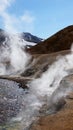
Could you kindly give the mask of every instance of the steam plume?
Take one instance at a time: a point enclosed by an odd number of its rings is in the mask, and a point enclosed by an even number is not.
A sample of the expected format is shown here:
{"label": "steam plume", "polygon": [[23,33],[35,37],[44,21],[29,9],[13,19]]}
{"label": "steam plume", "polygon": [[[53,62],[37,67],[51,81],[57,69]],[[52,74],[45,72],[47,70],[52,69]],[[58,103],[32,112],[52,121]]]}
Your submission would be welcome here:
{"label": "steam plume", "polygon": [[[56,111],[56,106],[58,106],[54,104],[57,104],[60,99],[62,98],[64,99],[69,92],[73,91],[73,83],[68,82],[60,84],[63,78],[66,76],[71,74],[70,70],[73,69],[73,52],[70,52],[72,53],[62,57],[53,63],[49,68],[41,77],[42,78],[35,79],[29,83],[28,82],[29,92],[26,96],[26,98],[24,98],[24,105],[26,102],[26,108],[21,111],[15,119],[14,117],[12,121],[19,121],[19,118],[22,125],[24,129],[25,127],[25,129],[29,127],[30,125],[36,118],[39,114],[39,110],[41,109],[44,104],[48,106],[48,110],[47,107],[45,108],[45,113],[52,113]],[[46,110],[47,109],[47,112]]]}
{"label": "steam plume", "polygon": [[21,38],[22,37],[17,34],[15,34],[18,30],[19,29],[15,28],[17,22],[18,24],[18,19],[17,21],[16,17],[10,15],[7,11],[7,9],[11,4],[14,0],[13,1],[11,0],[2,0],[2,1],[0,0],[0,16],[2,17],[4,25],[4,27],[8,33],[6,34],[5,32],[6,38],[6,42],[5,40],[3,44],[7,43],[5,44],[7,44],[6,47],[2,47],[0,50],[0,75],[8,75],[13,74],[20,73],[25,70],[25,67],[27,63],[30,58],[30,55],[29,57],[27,53],[26,55],[24,44]]}
{"label": "steam plume", "polygon": [[[71,54],[69,54],[65,56],[62,57],[52,64],[46,72],[42,74],[41,78],[35,79],[31,82],[29,86],[31,86],[31,88],[33,92],[34,93],[37,95],[39,96],[37,97],[51,96],[54,91],[58,88],[61,81],[64,77],[70,74],[71,74],[71,70],[73,69],[73,48],[71,48]],[[36,93],[35,92],[36,90]]]}
{"label": "steam plume", "polygon": [[30,58],[30,57],[25,51],[24,42],[26,41],[21,40],[21,37],[17,35],[9,35],[9,40],[7,42],[7,46],[2,48],[2,50],[0,52],[1,56],[0,54],[0,75],[10,75],[13,74],[11,75],[16,74],[18,73],[18,74],[24,71],[27,63],[28,63],[28,62]]}

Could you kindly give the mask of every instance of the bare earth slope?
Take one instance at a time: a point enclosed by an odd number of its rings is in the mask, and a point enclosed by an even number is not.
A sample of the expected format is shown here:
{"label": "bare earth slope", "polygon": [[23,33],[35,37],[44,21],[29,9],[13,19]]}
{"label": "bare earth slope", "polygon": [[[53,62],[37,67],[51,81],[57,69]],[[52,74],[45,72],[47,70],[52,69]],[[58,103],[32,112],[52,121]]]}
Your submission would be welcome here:
{"label": "bare earth slope", "polygon": [[28,53],[29,52],[32,54],[45,54],[55,52],[61,51],[62,50],[66,50],[70,49],[71,46],[73,42],[73,25],[69,26],[58,32],[49,38],[39,44],[34,46],[35,47],[30,47],[32,48],[28,49]]}

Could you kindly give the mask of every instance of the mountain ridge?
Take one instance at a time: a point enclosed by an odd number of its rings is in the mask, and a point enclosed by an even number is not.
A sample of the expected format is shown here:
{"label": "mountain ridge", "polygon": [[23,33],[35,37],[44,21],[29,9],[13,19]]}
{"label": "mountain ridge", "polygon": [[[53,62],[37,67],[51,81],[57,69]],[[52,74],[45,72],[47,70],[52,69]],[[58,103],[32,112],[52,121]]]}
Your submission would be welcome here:
{"label": "mountain ridge", "polygon": [[37,43],[41,42],[43,39],[31,34],[32,33],[24,32],[21,34],[23,39],[25,39],[25,41],[27,41]]}
{"label": "mountain ridge", "polygon": [[56,52],[63,50],[66,50],[70,49],[73,42],[73,25],[69,25],[71,26],[66,27],[53,35],[47,39],[41,42],[39,43],[41,44],[36,45],[33,47],[32,47],[29,49],[27,51],[32,54],[44,54]]}

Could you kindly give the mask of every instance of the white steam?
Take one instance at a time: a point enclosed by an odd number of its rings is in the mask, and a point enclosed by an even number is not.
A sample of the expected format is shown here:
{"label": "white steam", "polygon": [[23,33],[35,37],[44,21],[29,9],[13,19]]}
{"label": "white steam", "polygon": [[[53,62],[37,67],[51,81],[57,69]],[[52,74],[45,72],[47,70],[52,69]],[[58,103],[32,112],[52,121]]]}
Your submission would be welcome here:
{"label": "white steam", "polygon": [[23,14],[19,16],[15,16],[17,15],[14,13],[13,14],[8,12],[9,7],[11,7],[11,5],[17,0],[0,0],[0,15],[4,29],[8,32],[13,33],[22,32],[20,31],[30,32],[28,31],[33,32],[34,26],[35,17],[32,15],[32,12],[27,10],[23,11]]}
{"label": "white steam", "polygon": [[[68,93],[71,93],[69,92],[73,91],[73,83],[68,82],[70,81],[66,81],[64,82],[63,80],[62,84],[60,84],[64,77],[71,74],[71,70],[73,70],[73,53],[71,52],[72,53],[65,56],[61,57],[62,58],[58,60],[52,64],[49,68],[41,77],[42,78],[35,79],[29,83],[28,84],[29,90],[27,90],[28,94],[26,94],[23,102],[24,105],[22,106],[25,106],[25,110],[24,107],[21,112],[17,115],[18,116],[14,118],[10,121],[15,122],[19,122],[19,124],[21,127],[20,129],[25,130],[28,129],[28,128],[34,120],[36,120],[40,113],[39,113],[43,108],[44,106],[45,114],[53,114],[51,113],[56,112],[57,108],[57,102],[58,104],[61,98],[63,98],[64,99]],[[62,104],[62,101],[61,102]]]}
{"label": "white steam", "polygon": [[7,46],[3,47],[0,51],[0,75],[11,75],[18,74],[22,73],[25,69],[28,62],[30,58],[30,57],[25,51],[24,42],[26,42],[20,39],[22,38],[17,35],[11,35],[10,34],[9,39],[7,42]]}
{"label": "white steam", "polygon": [[11,64],[14,68],[16,72],[18,71],[23,72],[25,69],[26,65],[28,62],[30,58],[30,56],[25,52],[24,43],[23,42],[19,37],[15,36],[11,38],[10,37],[11,49],[11,55],[10,53]]}
{"label": "white steam", "polygon": [[[9,14],[8,11],[8,7],[11,6],[12,2],[16,1],[14,0],[0,0],[0,17],[1,17],[3,22],[4,28],[8,34],[5,34],[7,38],[6,39],[3,44],[8,44],[4,47],[5,46],[1,47],[0,48],[0,75],[8,75],[20,73],[25,70],[25,67],[28,62],[30,58],[30,57],[27,53],[26,55],[24,44],[25,46],[25,40],[24,42],[21,38],[21,36],[15,34],[17,31],[18,33],[19,27],[20,25],[20,27],[23,26],[22,22],[20,21],[24,21],[22,19],[22,17],[18,18],[13,14],[14,15]],[[31,18],[30,22],[32,23],[33,19]],[[24,15],[24,20],[26,17],[26,15]],[[26,20],[29,18],[30,19],[29,15]],[[28,24],[28,21],[27,22]],[[13,35],[14,34],[16,35]]]}
{"label": "white steam", "polygon": [[52,64],[46,72],[44,73],[43,74],[41,77],[42,78],[34,79],[29,85],[31,89],[36,96],[37,94],[39,98],[40,96],[42,97],[49,96],[47,97],[51,96],[54,91],[58,88],[61,81],[64,77],[71,74],[73,69],[73,53],[71,50],[71,54],[69,54],[65,56],[62,57]]}
{"label": "white steam", "polygon": [[10,6],[12,1],[15,1],[13,0],[0,0],[0,14],[4,12],[6,11],[4,10],[8,9],[6,8]]}

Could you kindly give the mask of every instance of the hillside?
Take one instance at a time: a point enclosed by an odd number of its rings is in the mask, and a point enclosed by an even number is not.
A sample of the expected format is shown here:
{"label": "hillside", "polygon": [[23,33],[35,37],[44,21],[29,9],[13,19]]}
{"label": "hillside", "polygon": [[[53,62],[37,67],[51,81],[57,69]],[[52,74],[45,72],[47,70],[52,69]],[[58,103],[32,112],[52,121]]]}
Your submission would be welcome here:
{"label": "hillside", "polygon": [[63,29],[52,36],[39,44],[34,46],[35,47],[32,47],[29,49],[28,50],[29,53],[34,54],[45,54],[49,53],[56,52],[63,50],[67,50],[70,49],[71,46],[73,41],[73,25],[72,25],[70,26],[69,26]]}

